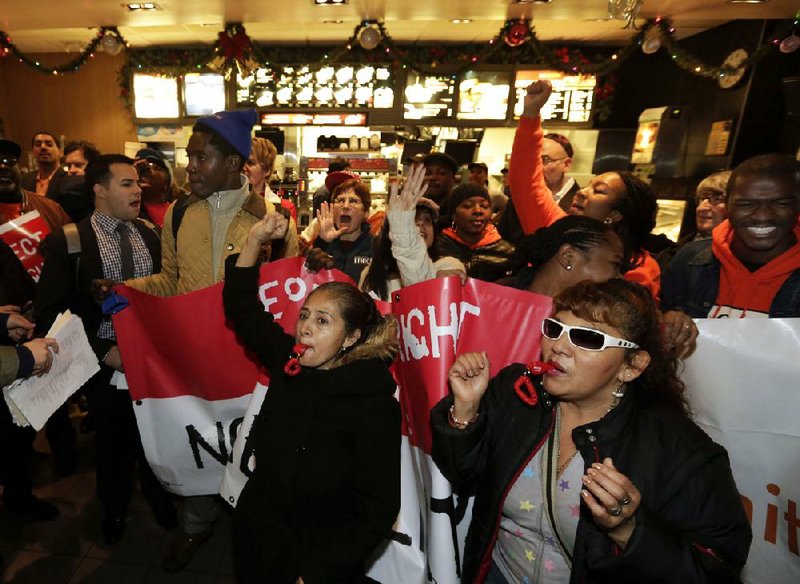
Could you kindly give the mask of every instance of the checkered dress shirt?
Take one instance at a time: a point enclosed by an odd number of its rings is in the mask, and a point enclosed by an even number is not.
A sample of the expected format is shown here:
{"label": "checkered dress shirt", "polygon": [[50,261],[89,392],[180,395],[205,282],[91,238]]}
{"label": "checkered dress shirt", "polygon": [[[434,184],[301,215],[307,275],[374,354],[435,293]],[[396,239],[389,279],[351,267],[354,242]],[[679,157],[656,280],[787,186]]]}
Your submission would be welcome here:
{"label": "checkered dress shirt", "polygon": [[[95,233],[102,263],[104,278],[116,281],[121,281],[122,264],[120,257],[120,236],[116,229],[119,224],[123,223],[128,229],[134,256],[135,278],[151,275],[153,268],[152,258],[145,242],[139,231],[131,221],[124,222],[99,212],[95,211],[91,218],[91,224]],[[112,322],[110,317],[104,317],[96,335],[100,338],[111,340],[116,340]]]}

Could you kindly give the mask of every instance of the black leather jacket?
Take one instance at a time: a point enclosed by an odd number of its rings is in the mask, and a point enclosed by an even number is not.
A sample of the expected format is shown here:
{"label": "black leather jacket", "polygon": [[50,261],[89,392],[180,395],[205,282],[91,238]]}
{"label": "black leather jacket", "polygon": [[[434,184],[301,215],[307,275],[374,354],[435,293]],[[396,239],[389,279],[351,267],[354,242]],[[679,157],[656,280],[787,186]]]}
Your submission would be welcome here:
{"label": "black leather jacket", "polygon": [[[636,485],[642,496],[636,515],[636,527],[625,550],[620,552],[609,537],[596,525],[587,507],[583,504],[573,548],[571,584],[679,582],[683,584],[739,582],[738,575],[746,560],[753,535],[732,477],[727,453],[684,415],[662,407],[642,407],[634,383],[618,406],[599,421],[576,428],[571,435],[587,466],[611,456],[616,467]],[[462,431],[449,426],[446,418],[453,396],[445,397],[431,412],[434,460],[459,494],[475,494],[472,519],[465,546],[462,583],[482,583],[490,567],[505,497],[521,472],[552,432],[555,419],[555,400],[541,389],[541,377],[532,378],[537,388],[538,404],[532,408],[519,399],[512,386],[526,368],[516,363],[502,370],[492,381],[482,401],[477,422]]]}

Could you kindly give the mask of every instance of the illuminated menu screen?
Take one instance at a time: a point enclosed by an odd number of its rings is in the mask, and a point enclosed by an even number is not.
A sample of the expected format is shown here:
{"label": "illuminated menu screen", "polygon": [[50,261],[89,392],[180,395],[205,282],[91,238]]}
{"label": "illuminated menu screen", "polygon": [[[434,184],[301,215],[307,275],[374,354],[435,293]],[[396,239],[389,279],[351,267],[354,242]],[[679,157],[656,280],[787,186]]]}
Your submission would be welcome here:
{"label": "illuminated menu screen", "polygon": [[459,93],[457,118],[471,120],[505,120],[507,115],[511,74],[506,72],[468,71],[463,74],[459,87]]}
{"label": "illuminated menu screen", "polygon": [[179,118],[178,79],[174,77],[135,73],[133,77],[134,109],[135,117],[140,118],[160,119]]}
{"label": "illuminated menu screen", "polygon": [[454,111],[456,76],[440,76],[423,75],[413,72],[409,72],[404,95],[404,119],[411,120],[434,119],[443,119],[452,118]]}
{"label": "illuminated menu screen", "polygon": [[223,76],[218,74],[207,74],[189,73],[184,76],[184,99],[186,114],[190,116],[198,116],[209,115],[219,111],[225,110],[225,89]]}
{"label": "illuminated menu screen", "polygon": [[519,117],[523,111],[523,102],[527,87],[533,82],[540,79],[546,79],[551,81],[553,88],[553,94],[541,111],[542,121],[553,121],[571,123],[588,123],[591,118],[591,111],[596,79],[594,75],[568,74],[556,71],[540,70],[517,71],[515,83],[516,100],[514,110],[515,117]]}
{"label": "illuminated menu screen", "polygon": [[318,70],[312,70],[308,67],[260,68],[248,77],[237,76],[236,102],[240,105],[252,105],[265,108],[301,107],[316,108],[363,108],[386,109],[394,107],[394,78],[390,68],[370,65],[338,65],[324,67]]}

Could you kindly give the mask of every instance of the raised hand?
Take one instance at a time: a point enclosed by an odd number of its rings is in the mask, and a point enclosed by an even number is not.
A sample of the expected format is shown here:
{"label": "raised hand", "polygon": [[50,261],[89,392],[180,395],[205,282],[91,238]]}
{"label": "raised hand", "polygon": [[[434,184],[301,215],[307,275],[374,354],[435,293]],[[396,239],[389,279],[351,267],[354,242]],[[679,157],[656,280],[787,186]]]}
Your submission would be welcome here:
{"label": "raised hand", "polygon": [[552,86],[550,81],[546,80],[539,80],[528,86],[524,101],[523,116],[532,118],[539,117],[541,108],[545,105],[552,92]]}
{"label": "raised hand", "polygon": [[317,213],[317,218],[319,222],[319,235],[324,241],[329,243],[339,237],[347,231],[347,227],[336,228],[333,216],[333,211],[330,204],[323,201]]}
{"label": "raised hand", "polygon": [[461,420],[471,420],[478,411],[481,398],[487,390],[490,378],[489,372],[490,368],[489,360],[486,352],[459,354],[448,373],[449,383],[454,396],[454,416]]}
{"label": "raised hand", "polygon": [[258,222],[252,226],[247,238],[260,245],[270,240],[277,240],[285,238],[289,223],[283,214],[276,212],[268,213]]}
{"label": "raised hand", "polygon": [[394,182],[390,188],[390,194],[388,200],[388,210],[406,211],[411,210],[415,210],[417,203],[427,190],[428,185],[424,182],[425,176],[425,167],[422,165],[418,165],[412,168],[398,195],[397,186]]}

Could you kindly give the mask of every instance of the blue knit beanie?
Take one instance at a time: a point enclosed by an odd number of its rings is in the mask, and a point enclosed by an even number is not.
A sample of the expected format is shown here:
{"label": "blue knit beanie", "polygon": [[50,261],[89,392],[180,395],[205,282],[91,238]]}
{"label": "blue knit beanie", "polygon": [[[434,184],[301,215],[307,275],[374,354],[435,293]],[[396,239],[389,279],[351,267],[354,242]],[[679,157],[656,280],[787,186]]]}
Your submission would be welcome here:
{"label": "blue knit beanie", "polygon": [[224,111],[218,112],[208,116],[201,117],[197,120],[196,125],[204,126],[216,133],[228,142],[245,160],[249,158],[251,150],[251,135],[252,129],[258,118],[255,108],[246,110]]}

